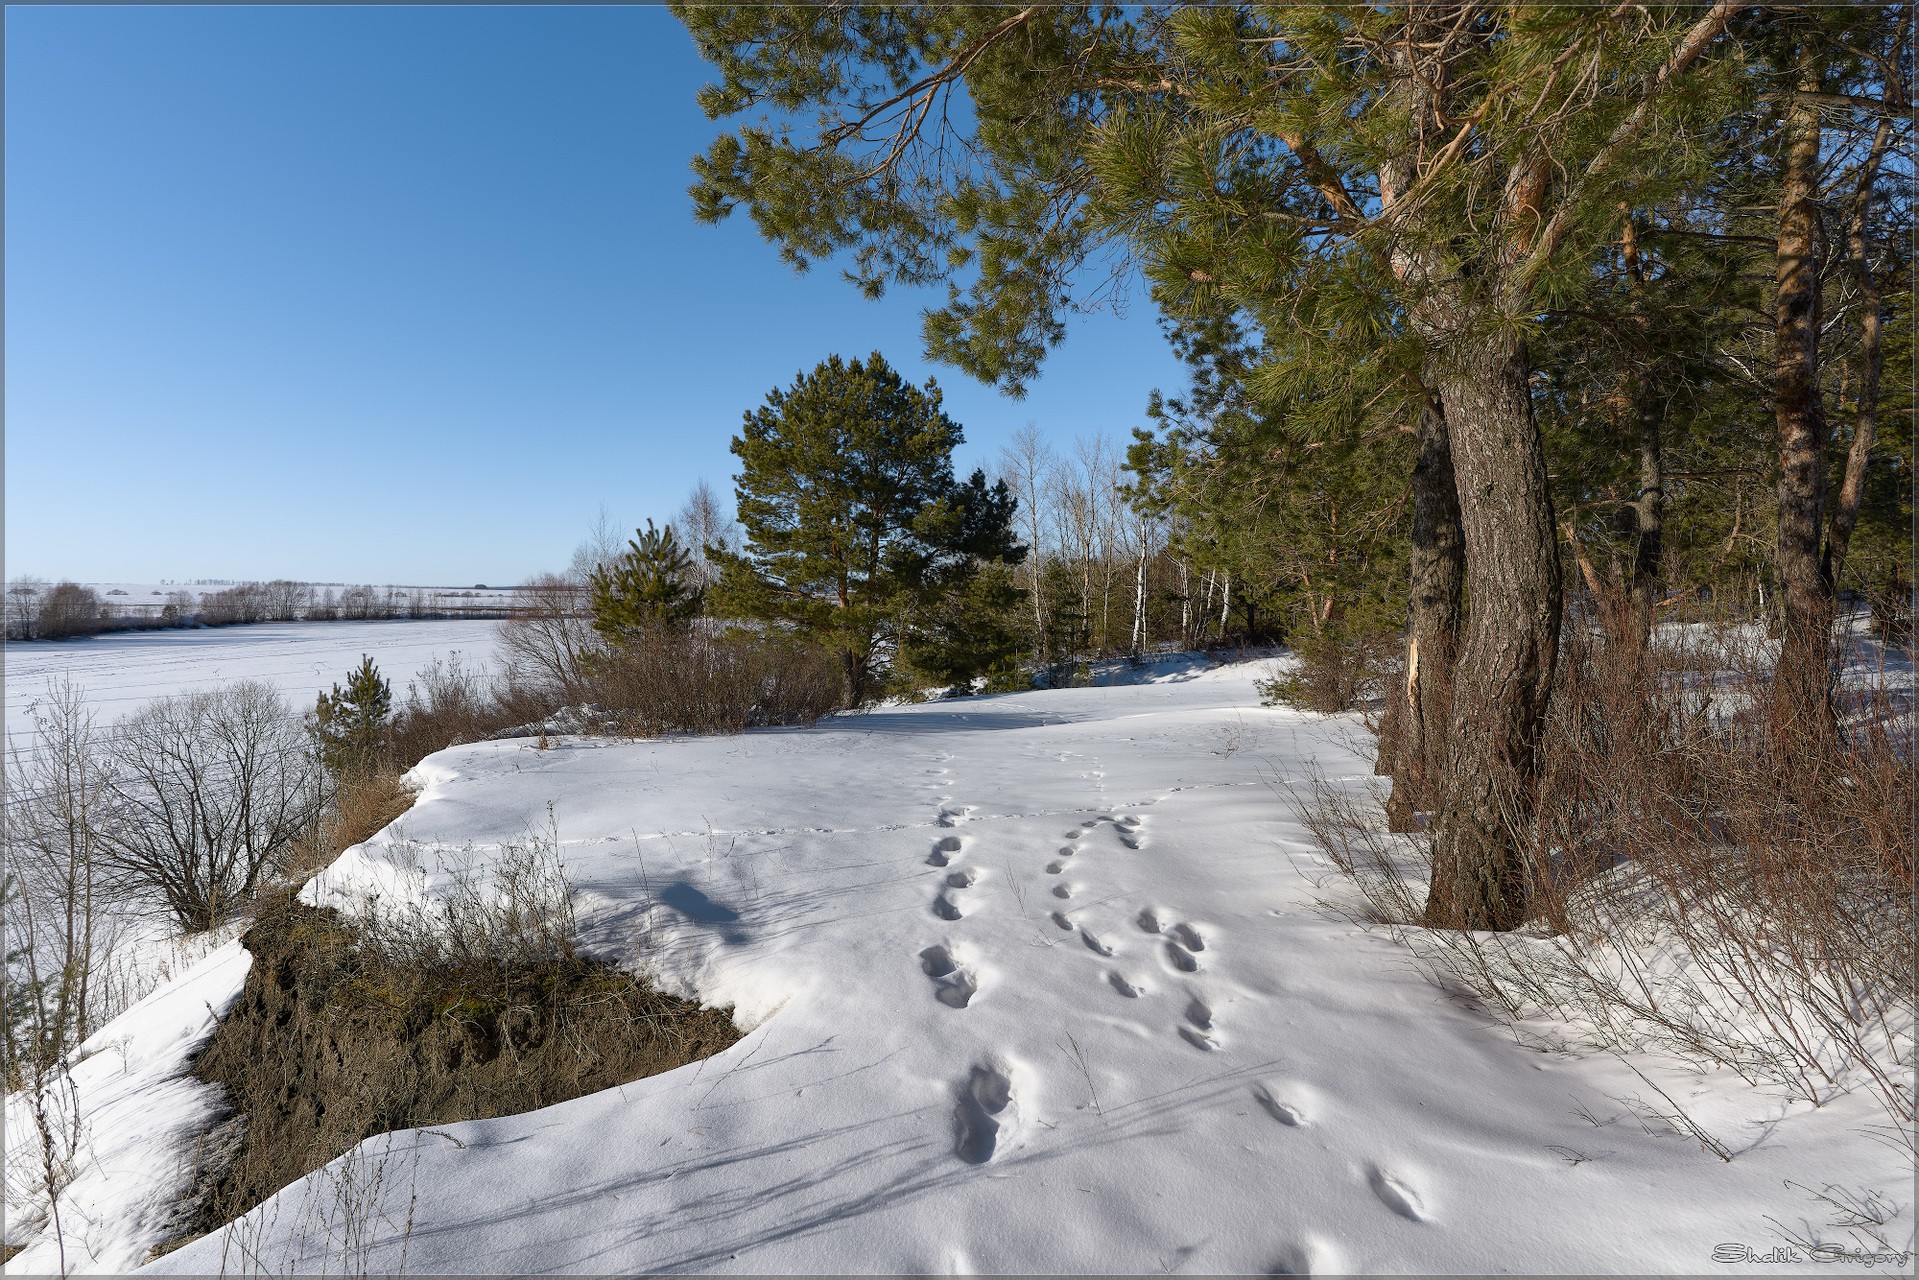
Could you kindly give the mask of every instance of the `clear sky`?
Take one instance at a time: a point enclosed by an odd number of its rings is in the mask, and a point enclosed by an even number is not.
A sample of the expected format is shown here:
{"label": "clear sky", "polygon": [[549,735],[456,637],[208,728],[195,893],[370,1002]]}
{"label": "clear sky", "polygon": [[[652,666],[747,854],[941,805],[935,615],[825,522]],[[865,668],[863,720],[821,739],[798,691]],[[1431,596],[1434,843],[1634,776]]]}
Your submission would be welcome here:
{"label": "clear sky", "polygon": [[5,9],[6,572],[90,581],[274,577],[408,583],[502,583],[562,565],[602,506],[622,526],[670,514],[701,476],[730,495],[729,441],[745,411],[829,354],[879,351],[916,382],[935,374],[968,438],[960,466],[990,465],[1010,432],[1031,421],[1063,448],[1085,433],[1123,437],[1142,420],[1148,390],[1181,381],[1141,293],[1127,315],[1081,319],[1024,401],[1011,401],[921,357],[918,316],[930,293],[866,302],[829,264],[797,277],[740,213],[719,229],[692,220],[689,161],[719,131],[694,105],[707,71],[679,24],[662,8],[73,7]]}

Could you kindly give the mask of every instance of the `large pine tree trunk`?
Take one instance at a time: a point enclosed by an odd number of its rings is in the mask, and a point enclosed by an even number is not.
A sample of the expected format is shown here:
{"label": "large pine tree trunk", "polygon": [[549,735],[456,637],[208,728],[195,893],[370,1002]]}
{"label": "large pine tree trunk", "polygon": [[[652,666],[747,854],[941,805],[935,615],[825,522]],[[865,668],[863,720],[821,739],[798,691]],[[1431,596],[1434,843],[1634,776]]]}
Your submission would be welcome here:
{"label": "large pine tree trunk", "polygon": [[1444,750],[1452,665],[1457,646],[1464,567],[1464,540],[1446,420],[1439,404],[1430,395],[1421,411],[1417,435],[1418,451],[1411,478],[1412,518],[1407,638],[1403,686],[1395,695],[1393,738],[1387,749],[1393,781],[1386,808],[1391,831],[1413,830],[1415,811],[1432,809],[1437,785],[1444,772]]}
{"label": "large pine tree trunk", "polygon": [[1503,930],[1518,926],[1529,913],[1529,890],[1524,826],[1531,813],[1539,741],[1557,655],[1561,616],[1561,585],[1545,454],[1529,396],[1529,362],[1524,341],[1504,326],[1467,326],[1472,317],[1461,306],[1449,333],[1438,335],[1439,379],[1460,505],[1470,612],[1452,680],[1445,777],[1435,831],[1433,879],[1426,907],[1426,923],[1438,927]]}
{"label": "large pine tree trunk", "polygon": [[1775,713],[1782,723],[1814,728],[1830,723],[1830,644],[1833,615],[1831,585],[1822,572],[1820,548],[1825,494],[1824,455],[1826,428],[1818,383],[1820,292],[1817,212],[1814,205],[1821,141],[1816,108],[1802,97],[1796,97],[1787,111],[1785,163],[1780,198],[1776,267],[1774,398],[1779,451],[1778,528],[1775,561],[1780,580],[1784,628],[1774,687]]}

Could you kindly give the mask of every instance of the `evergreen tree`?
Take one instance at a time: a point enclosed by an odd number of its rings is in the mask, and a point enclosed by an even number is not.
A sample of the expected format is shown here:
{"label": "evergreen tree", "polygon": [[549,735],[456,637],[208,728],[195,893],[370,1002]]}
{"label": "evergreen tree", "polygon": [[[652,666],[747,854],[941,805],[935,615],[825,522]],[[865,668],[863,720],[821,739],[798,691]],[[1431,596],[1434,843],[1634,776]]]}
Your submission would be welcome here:
{"label": "evergreen tree", "polygon": [[344,691],[336,682],[329,693],[320,694],[315,708],[313,728],[325,770],[335,778],[363,775],[379,766],[387,754],[387,730],[392,711],[391,685],[379,672],[370,656],[363,655],[362,664],[351,673]]}
{"label": "evergreen tree", "polygon": [[705,591],[696,584],[697,569],[690,551],[678,542],[672,524],[656,530],[650,518],[617,561],[596,567],[588,576],[595,629],[616,644],[640,631],[680,626],[696,616],[702,607]]}
{"label": "evergreen tree", "polygon": [[876,692],[886,664],[940,603],[965,588],[983,561],[1015,563],[1024,553],[1010,535],[1014,501],[1001,483],[989,487],[982,472],[956,484],[951,453],[962,440],[961,428],[944,413],[937,384],[909,385],[876,351],[864,361],[832,357],[749,413],[731,448],[743,466],[736,480],[739,520],[746,537],[744,552],[707,549],[721,576],[717,592],[721,609],[733,615],[790,623],[804,630],[839,655],[848,700],[856,705]]}

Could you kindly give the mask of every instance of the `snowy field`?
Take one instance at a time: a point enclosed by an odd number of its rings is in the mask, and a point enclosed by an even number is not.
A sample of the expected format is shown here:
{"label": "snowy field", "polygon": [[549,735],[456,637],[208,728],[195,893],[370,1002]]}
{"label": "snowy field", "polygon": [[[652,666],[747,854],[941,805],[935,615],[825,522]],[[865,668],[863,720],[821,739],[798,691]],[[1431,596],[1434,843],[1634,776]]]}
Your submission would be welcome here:
{"label": "snowy field", "polygon": [[335,682],[342,682],[364,653],[371,656],[392,683],[397,697],[404,697],[406,681],[434,660],[458,651],[466,663],[489,660],[495,650],[497,622],[466,620],[292,623],[112,634],[55,642],[9,643],[4,648],[5,728],[10,740],[24,752],[33,749],[33,710],[46,693],[48,681],[66,675],[83,689],[102,726],[122,717],[155,698],[244,679],[261,679],[280,689],[296,707],[304,709]]}
{"label": "snowy field", "polygon": [[[638,1272],[1763,1273],[1785,1230],[1846,1243],[1807,1188],[1878,1193],[1896,1209],[1886,1234],[1911,1240],[1910,1170],[1901,1154],[1861,1132],[1881,1117],[1864,1092],[1815,1109],[1667,1063],[1538,1052],[1412,973],[1404,950],[1315,906],[1334,893],[1285,792],[1315,770],[1355,788],[1373,783],[1369,740],[1355,720],[1260,708],[1252,684],[1262,665],[1172,671],[1151,683],[894,708],[798,730],[654,743],[496,741],[453,748],[420,765],[421,800],[397,826],[343,856],[309,892],[332,902],[430,893],[554,820],[587,943],[678,991],[733,1009],[746,1037],[717,1058],[534,1113],[378,1137],[229,1227],[159,1261],[163,1271]],[[180,1073],[240,985],[249,957],[233,943],[96,1035],[78,1073],[92,1156],[68,1194],[67,1266],[93,1272],[138,1264],[178,1191],[209,1092]],[[1727,1164],[1663,1124],[1641,1122],[1628,1099],[1651,1096],[1635,1066],[1733,1151]],[[53,1242],[43,1234],[13,1265],[52,1270]],[[1906,1269],[1854,1258],[1820,1271]]]}

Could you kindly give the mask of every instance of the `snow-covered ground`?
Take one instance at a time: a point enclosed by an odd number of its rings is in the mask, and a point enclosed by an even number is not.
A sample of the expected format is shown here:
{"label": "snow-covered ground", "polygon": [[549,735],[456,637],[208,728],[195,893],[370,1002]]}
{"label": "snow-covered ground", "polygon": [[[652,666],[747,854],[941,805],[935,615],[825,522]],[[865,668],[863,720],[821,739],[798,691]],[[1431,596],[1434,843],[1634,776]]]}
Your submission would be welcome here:
{"label": "snow-covered ground", "polygon": [[[155,1267],[175,1274],[245,1269],[446,1272],[1780,1272],[1787,1231],[1848,1244],[1812,1193],[1877,1194],[1897,1210],[1885,1233],[1909,1249],[1911,1169],[1901,1154],[1862,1132],[1881,1117],[1864,1092],[1812,1108],[1653,1060],[1633,1063],[1735,1153],[1729,1164],[1633,1110],[1648,1086],[1625,1062],[1536,1051],[1413,973],[1404,950],[1315,906],[1329,884],[1286,791],[1315,771],[1354,787],[1371,784],[1370,741],[1356,721],[1258,707],[1255,666],[1171,669],[1157,682],[900,707],[796,730],[669,742],[499,741],[456,747],[421,764],[422,798],[397,827],[342,856],[313,892],[346,903],[371,890],[430,893],[553,820],[589,946],[734,1014],[746,1037],[714,1059],[535,1113],[381,1137]],[[154,1212],[185,1178],[182,1138],[209,1098],[177,1074],[208,1021],[238,990],[245,964],[223,949],[94,1038],[104,1101],[72,1198],[88,1230],[68,1232],[67,1265],[94,1271],[135,1265],[154,1241]],[[14,1261],[20,1271],[56,1265],[46,1234]],[[1856,1259],[1833,1270],[1894,1269]]]}
{"label": "snow-covered ground", "polygon": [[10,740],[24,752],[33,749],[33,713],[50,680],[69,675],[84,691],[102,726],[131,712],[154,698],[249,679],[263,680],[282,690],[297,707],[307,708],[320,692],[343,680],[364,654],[371,655],[402,697],[408,680],[437,658],[458,651],[466,663],[490,660],[496,647],[497,622],[461,620],[259,624],[250,626],[110,634],[66,641],[5,644],[5,729]]}

